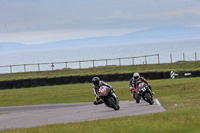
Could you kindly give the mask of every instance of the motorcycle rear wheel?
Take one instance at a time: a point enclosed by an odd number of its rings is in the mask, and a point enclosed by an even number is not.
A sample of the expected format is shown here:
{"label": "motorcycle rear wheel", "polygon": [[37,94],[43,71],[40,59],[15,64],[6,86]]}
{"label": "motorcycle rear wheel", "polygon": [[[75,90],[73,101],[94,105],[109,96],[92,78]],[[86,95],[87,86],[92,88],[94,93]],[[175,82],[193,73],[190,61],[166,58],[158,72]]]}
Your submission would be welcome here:
{"label": "motorcycle rear wheel", "polygon": [[141,97],[137,94],[135,94],[135,97],[136,103],[140,103],[140,101]]}

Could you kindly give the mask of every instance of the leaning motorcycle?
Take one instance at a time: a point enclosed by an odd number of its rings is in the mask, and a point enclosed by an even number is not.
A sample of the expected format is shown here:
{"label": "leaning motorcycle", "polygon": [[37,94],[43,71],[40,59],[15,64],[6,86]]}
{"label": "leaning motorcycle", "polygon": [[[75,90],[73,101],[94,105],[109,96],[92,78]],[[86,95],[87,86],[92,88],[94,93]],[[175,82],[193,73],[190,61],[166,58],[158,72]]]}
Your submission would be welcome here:
{"label": "leaning motorcycle", "polygon": [[143,82],[139,82],[138,85],[138,86],[135,91],[136,91],[135,96],[136,103],[139,103],[141,99],[141,98],[145,101],[149,103],[151,105],[154,103],[153,98],[152,92],[148,85],[147,84]]}
{"label": "leaning motorcycle", "polygon": [[115,110],[119,110],[120,109],[119,102],[115,95],[112,93],[114,93],[113,90],[108,87],[104,86],[102,86],[101,88],[100,86],[99,93],[99,97],[101,98],[105,105],[109,107],[114,109]]}

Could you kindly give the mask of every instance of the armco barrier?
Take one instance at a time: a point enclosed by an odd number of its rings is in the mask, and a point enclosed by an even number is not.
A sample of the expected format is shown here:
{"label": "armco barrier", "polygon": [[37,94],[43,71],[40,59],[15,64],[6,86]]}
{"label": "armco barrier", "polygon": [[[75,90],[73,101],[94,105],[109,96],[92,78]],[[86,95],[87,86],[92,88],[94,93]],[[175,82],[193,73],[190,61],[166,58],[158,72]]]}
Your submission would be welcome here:
{"label": "armco barrier", "polygon": [[[133,74],[134,73],[123,73],[117,74],[117,73],[115,74],[96,75],[73,76],[59,77],[46,78],[28,79],[15,80],[5,81],[0,81],[0,89],[4,89],[19,88],[34,87],[39,86],[52,85],[56,85],[74,83],[83,83],[87,82],[90,83],[92,82],[92,78],[96,76],[100,78],[102,80],[106,82],[113,81],[124,81],[122,80],[128,81],[132,78]],[[140,73],[141,76],[147,79],[169,79],[170,77],[170,72],[149,72],[147,73]],[[182,72],[178,73],[182,76],[179,77],[184,77],[183,75],[186,73],[191,73],[191,75],[189,76],[196,77],[200,77],[200,71],[192,71],[188,72]]]}
{"label": "armco barrier", "polygon": [[118,74],[118,81],[122,81],[125,80],[125,74]]}
{"label": "armco barrier", "polygon": [[79,77],[81,76],[72,76],[71,79],[72,77],[71,83],[81,83],[79,81]]}
{"label": "armco barrier", "polygon": [[53,78],[48,78],[47,80],[47,84],[50,85],[55,85],[56,84],[55,77],[51,77]]}
{"label": "armco barrier", "polygon": [[129,80],[133,77],[133,73],[128,73],[124,74],[125,76],[125,80]]}
{"label": "armco barrier", "polygon": [[146,78],[144,79],[148,79],[149,75],[149,73],[140,73],[140,76]]}
{"label": "armco barrier", "polygon": [[103,75],[102,78],[103,81],[108,82],[109,80],[109,76],[107,75]]}
{"label": "armco barrier", "polygon": [[184,73],[184,77],[191,77],[192,76],[192,72],[191,71],[187,71]]}
{"label": "armco barrier", "polygon": [[47,85],[47,79],[49,78],[38,78],[38,79],[40,86],[44,86]]}
{"label": "armco barrier", "polygon": [[69,77],[63,77],[63,84],[67,84],[71,83],[72,79],[72,76],[67,76]]}
{"label": "armco barrier", "polygon": [[151,79],[156,79],[157,73],[158,72],[150,72],[149,75],[148,79],[153,80]]}
{"label": "armco barrier", "polygon": [[157,72],[156,75],[156,79],[163,79],[163,77],[164,73],[162,72]]}
{"label": "armco barrier", "polygon": [[110,74],[108,75],[109,81],[117,81],[118,79],[118,74]]}
{"label": "armco barrier", "polygon": [[[95,77],[97,75],[88,75],[87,77],[87,81],[85,82],[91,83],[94,76]],[[101,79],[102,81],[102,77],[98,77]],[[102,75],[101,74],[101,76],[102,76]]]}
{"label": "armco barrier", "polygon": [[0,81],[0,89],[7,89],[5,85],[7,83],[4,81]]}
{"label": "armco barrier", "polygon": [[63,77],[56,77],[55,79],[55,83],[56,85],[60,85],[63,84]]}
{"label": "armco barrier", "polygon": [[31,79],[23,79],[22,82],[24,88],[27,88],[32,86],[31,81]]}
{"label": "armco barrier", "polygon": [[15,80],[14,85],[15,88],[22,88],[23,86],[23,80]]}
{"label": "armco barrier", "polygon": [[10,80],[12,81],[6,81],[4,85],[4,87],[10,89],[14,87],[14,80]]}
{"label": "armco barrier", "polygon": [[87,80],[87,76],[80,76],[79,79],[80,83],[85,83]]}
{"label": "armco barrier", "polygon": [[169,79],[170,77],[170,72],[163,72],[163,79]]}
{"label": "armco barrier", "polygon": [[31,82],[31,87],[35,87],[39,86],[39,83],[37,79],[32,79],[30,80]]}
{"label": "armco barrier", "polygon": [[193,71],[192,73],[192,77],[199,77],[200,75],[200,71]]}

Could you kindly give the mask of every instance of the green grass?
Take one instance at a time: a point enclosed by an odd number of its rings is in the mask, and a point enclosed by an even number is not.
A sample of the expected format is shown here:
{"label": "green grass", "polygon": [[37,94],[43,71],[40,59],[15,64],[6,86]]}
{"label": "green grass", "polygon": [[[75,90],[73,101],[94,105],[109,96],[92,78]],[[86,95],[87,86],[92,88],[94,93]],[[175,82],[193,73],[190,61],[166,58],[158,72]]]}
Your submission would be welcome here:
{"label": "green grass", "polygon": [[62,76],[79,75],[85,75],[104,74],[122,73],[126,73],[139,72],[145,72],[164,71],[189,71],[200,70],[200,61],[190,61],[186,62],[179,62],[173,63],[153,64],[141,65],[121,66],[114,66],[98,67],[86,69],[68,69],[49,71],[31,72],[21,73],[1,74],[0,75],[0,81],[7,80],[11,80],[16,79],[14,80],[21,79],[35,78],[46,77],[58,77]]}
{"label": "green grass", "polygon": [[[133,133],[131,132],[141,133],[146,132],[151,133],[160,132],[189,133],[187,132],[195,133],[199,133],[200,129],[200,81],[199,83],[200,78],[181,78],[177,79],[150,80],[150,82],[155,93],[156,93],[154,98],[158,98],[168,111],[157,113],[135,116],[130,116],[115,118],[103,119],[92,121],[81,122],[64,124],[55,124],[29,128],[8,130],[0,131],[2,132],[9,133],[13,132],[18,133],[33,133],[37,132],[46,133],[44,132],[53,133],[64,133],[68,132],[73,133],[94,133],[99,132],[106,133],[110,132],[115,133]],[[35,104],[58,103],[83,102],[92,102],[94,97],[93,92],[91,86],[93,84],[86,83],[84,84],[75,84],[32,88],[20,89],[4,90],[0,90],[0,106],[23,105]],[[107,82],[115,87],[116,93],[119,97],[120,100],[133,100],[129,91],[128,85],[128,81],[123,81],[121,82]]]}

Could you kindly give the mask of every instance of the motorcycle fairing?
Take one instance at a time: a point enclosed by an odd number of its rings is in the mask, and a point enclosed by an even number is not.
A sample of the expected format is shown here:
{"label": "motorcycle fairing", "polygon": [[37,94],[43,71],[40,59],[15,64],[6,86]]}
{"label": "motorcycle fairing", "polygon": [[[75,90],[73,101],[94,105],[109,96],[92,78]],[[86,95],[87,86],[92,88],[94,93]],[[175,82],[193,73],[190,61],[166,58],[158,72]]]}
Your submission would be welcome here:
{"label": "motorcycle fairing", "polygon": [[99,97],[103,97],[108,96],[111,91],[112,90],[107,87],[104,86],[100,88],[99,91]]}

